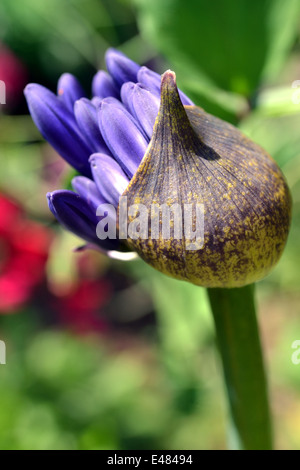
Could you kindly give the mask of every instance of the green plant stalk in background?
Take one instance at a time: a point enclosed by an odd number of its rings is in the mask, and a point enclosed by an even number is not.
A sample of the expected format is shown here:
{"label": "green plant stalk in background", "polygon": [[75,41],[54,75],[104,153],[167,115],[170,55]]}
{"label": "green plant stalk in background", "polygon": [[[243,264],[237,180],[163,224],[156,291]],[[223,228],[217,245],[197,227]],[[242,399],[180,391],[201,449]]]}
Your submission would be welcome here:
{"label": "green plant stalk in background", "polygon": [[222,360],[227,391],[231,414],[239,437],[241,448],[248,450],[272,450],[272,436],[270,414],[267,391],[267,386],[254,301],[254,285],[249,285],[245,287],[229,289],[215,288],[208,289],[208,294],[215,323],[217,339]]}

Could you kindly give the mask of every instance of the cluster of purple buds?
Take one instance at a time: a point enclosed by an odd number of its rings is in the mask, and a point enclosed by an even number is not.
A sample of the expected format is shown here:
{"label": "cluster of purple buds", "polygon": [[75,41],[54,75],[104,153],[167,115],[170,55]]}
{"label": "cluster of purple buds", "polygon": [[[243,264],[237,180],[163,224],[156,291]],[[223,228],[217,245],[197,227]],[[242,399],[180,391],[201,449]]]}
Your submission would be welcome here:
{"label": "cluster of purple buds", "polygon": [[[63,74],[58,82],[57,95],[38,84],[28,84],[25,90],[25,94],[31,116],[42,135],[53,147],[79,174],[71,180],[74,191],[66,190],[53,191],[47,195],[49,207],[61,225],[86,241],[89,246],[109,252],[128,249],[118,240],[107,239],[102,241],[97,237],[96,228],[99,218],[96,214],[97,207],[102,204],[111,204],[117,209],[120,197],[125,190],[136,171],[145,153],[151,138],[156,117],[159,109],[161,76],[144,66],[140,66],[117,50],[109,49],[106,54],[106,64],[108,72],[102,70],[97,72],[92,81],[92,98],[89,99],[77,79],[69,73]],[[179,91],[183,105],[193,105],[190,99]]]}

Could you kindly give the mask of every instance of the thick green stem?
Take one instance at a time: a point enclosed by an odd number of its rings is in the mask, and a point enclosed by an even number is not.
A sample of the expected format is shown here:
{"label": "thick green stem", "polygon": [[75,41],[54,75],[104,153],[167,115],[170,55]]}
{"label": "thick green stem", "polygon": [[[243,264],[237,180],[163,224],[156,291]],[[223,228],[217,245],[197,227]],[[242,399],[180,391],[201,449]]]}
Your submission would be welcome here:
{"label": "thick green stem", "polygon": [[210,301],[215,323],[217,338],[222,359],[226,385],[232,417],[243,449],[272,449],[272,438],[266,380],[254,301],[254,285],[241,288],[227,289],[208,289]]}

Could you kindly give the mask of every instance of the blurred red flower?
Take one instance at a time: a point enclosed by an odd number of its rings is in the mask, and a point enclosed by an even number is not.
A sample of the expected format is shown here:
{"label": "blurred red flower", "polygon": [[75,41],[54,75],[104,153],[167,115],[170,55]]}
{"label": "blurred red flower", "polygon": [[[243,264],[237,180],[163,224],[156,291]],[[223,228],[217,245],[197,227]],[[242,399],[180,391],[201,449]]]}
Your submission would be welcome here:
{"label": "blurred red flower", "polygon": [[52,238],[51,232],[44,226],[36,222],[29,220],[21,207],[17,204],[5,196],[0,194],[0,313],[11,313],[20,307],[30,299],[36,286],[41,283],[45,276],[45,267],[48,255],[48,251]]}
{"label": "blurred red flower", "polygon": [[56,297],[52,304],[59,318],[59,322],[73,331],[79,334],[96,333],[106,333],[110,328],[109,323],[102,313],[102,308],[111,297],[112,293],[112,286],[108,279],[81,279],[73,290],[60,297]]}

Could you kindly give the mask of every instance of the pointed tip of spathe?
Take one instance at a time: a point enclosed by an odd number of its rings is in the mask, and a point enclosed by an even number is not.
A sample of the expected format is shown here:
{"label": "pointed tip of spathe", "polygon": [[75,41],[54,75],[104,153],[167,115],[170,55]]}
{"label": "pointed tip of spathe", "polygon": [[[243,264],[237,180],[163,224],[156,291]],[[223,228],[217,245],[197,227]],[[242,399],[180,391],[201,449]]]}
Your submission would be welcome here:
{"label": "pointed tip of spathe", "polygon": [[162,75],[162,79],[164,79],[164,77],[168,77],[173,79],[176,80],[176,73],[170,69],[166,70]]}
{"label": "pointed tip of spathe", "polygon": [[183,107],[178,88],[176,82],[176,74],[172,70],[168,70],[162,75],[161,82],[161,101],[160,110],[169,109],[172,102],[175,107],[179,108]]}
{"label": "pointed tip of spathe", "polygon": [[170,85],[177,88],[176,81],[176,73],[173,71],[169,69],[162,74],[161,79],[161,86],[167,85],[171,86]]}
{"label": "pointed tip of spathe", "polygon": [[175,96],[180,101],[178,88],[176,82],[176,76],[175,72],[171,70],[167,70],[161,77],[161,98],[162,102],[165,99],[170,100],[168,99],[172,96],[174,100]]}

